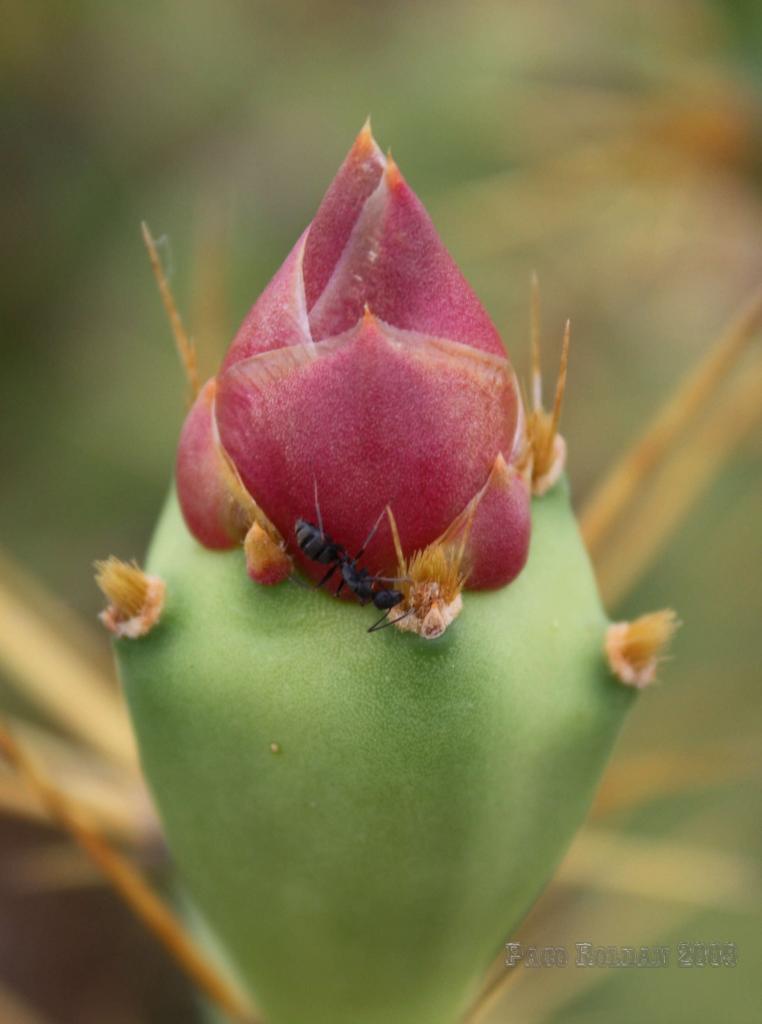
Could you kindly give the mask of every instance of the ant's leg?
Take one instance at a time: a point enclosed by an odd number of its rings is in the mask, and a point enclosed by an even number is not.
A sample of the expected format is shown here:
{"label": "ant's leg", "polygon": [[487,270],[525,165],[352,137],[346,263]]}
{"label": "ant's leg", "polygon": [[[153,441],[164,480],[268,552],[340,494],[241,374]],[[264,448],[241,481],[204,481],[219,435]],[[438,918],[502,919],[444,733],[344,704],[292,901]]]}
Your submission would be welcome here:
{"label": "ant's leg", "polygon": [[375,624],[368,628],[367,632],[371,633],[388,627],[408,617],[412,613],[412,609],[393,619],[387,620],[391,610],[390,608]]}
{"label": "ant's leg", "polygon": [[316,588],[322,588],[331,578],[338,568],[340,563],[337,561],[331,566],[321,579],[316,585]]}
{"label": "ant's leg", "polygon": [[312,587],[306,583],[293,573],[287,577],[288,581],[302,588],[307,589],[312,589]]}
{"label": "ant's leg", "polygon": [[377,631],[383,628],[390,613],[390,609],[387,609],[383,616],[377,620],[374,624],[367,629],[367,632],[370,633]]}

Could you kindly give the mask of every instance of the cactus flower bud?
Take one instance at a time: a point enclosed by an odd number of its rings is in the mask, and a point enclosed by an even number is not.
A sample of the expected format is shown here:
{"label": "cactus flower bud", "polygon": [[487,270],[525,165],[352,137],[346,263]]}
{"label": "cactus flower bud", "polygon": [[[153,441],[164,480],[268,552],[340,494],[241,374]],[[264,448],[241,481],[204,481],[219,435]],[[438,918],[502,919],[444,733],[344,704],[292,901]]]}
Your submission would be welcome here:
{"label": "cactus flower bud", "polygon": [[[162,620],[144,637],[115,640],[120,670],[146,771],[182,877],[271,1024],[456,1024],[475,996],[489,964],[536,897],[585,814],[619,727],[637,692],[614,678],[603,650],[608,625],[570,504],[563,468],[566,447],[557,435],[568,344],[552,412],[543,411],[539,386],[525,420],[514,375],[496,330],[435,233],[426,211],[366,129],[361,132],[309,227],[247,316],[216,377],[200,391],[183,427],[176,467],[177,495],[171,495],[149,553],[146,569],[167,583]],[[626,655],[650,672],[654,651],[628,633]],[[291,574],[292,561],[324,587],[273,585]],[[369,600],[385,614],[368,636]],[[332,600],[339,585],[355,602]]]}
{"label": "cactus flower bud", "polygon": [[[446,531],[488,481],[497,458],[510,467],[519,457],[523,441],[523,416],[515,377],[496,329],[438,237],[429,217],[390,157],[384,157],[366,126],[360,133],[310,225],[244,321],[215,380],[201,391],[182,432],[177,469],[179,498],[189,528],[203,544],[216,549],[237,544],[245,514],[239,504],[241,486],[271,522],[305,572],[319,579],[325,569],[304,556],[295,543],[294,525],[298,518],[315,518],[315,486],[326,530],[350,552],[358,552],[380,512],[388,505],[394,511],[405,556],[425,548]],[[476,511],[467,549],[468,586],[477,589],[508,584],[525,564],[530,532],[528,483],[520,473],[512,473]],[[372,574],[391,575],[397,562],[388,523],[383,521],[365,552],[364,563]],[[284,577],[273,573],[259,582],[276,582]]]}

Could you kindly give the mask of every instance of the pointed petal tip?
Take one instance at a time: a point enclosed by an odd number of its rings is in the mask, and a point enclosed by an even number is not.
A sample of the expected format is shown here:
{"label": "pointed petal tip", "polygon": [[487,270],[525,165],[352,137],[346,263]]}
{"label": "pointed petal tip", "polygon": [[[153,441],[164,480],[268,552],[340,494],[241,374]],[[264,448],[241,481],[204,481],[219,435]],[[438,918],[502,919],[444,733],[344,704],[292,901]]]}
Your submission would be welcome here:
{"label": "pointed petal tip", "polygon": [[465,546],[470,569],[466,583],[468,589],[493,589],[510,583],[521,571],[527,559],[531,527],[531,519],[528,485],[520,469],[498,452],[493,462],[487,481],[470,502],[448,528],[445,535],[451,539],[462,538]]}
{"label": "pointed petal tip", "polygon": [[283,544],[276,541],[271,534],[255,521],[249,530],[244,540],[244,549],[249,577],[254,581],[264,585],[273,585],[284,581],[293,571],[293,563]]}
{"label": "pointed petal tip", "polygon": [[502,453],[498,451],[493,464],[487,484],[506,486],[509,482],[512,476],[518,472],[515,466],[509,465]]}
{"label": "pointed petal tip", "polygon": [[380,152],[380,148],[373,136],[370,113],[367,117],[353,143],[352,150],[357,157],[364,159],[376,152]]}
{"label": "pointed petal tip", "polygon": [[392,190],[398,188],[404,184],[404,179],[398,166],[392,155],[391,150],[388,150],[386,159],[385,176],[387,186]]}

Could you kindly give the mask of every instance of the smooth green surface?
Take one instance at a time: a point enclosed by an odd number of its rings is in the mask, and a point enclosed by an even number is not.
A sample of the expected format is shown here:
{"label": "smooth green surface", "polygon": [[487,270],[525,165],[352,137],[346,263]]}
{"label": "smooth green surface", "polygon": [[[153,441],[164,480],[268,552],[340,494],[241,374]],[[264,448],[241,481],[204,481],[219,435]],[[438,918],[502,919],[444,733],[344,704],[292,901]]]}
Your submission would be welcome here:
{"label": "smooth green surface", "polygon": [[167,580],[168,603],[161,625],[145,640],[119,643],[118,657],[143,759],[182,876],[254,991],[271,1024],[451,1024],[473,996],[489,963],[537,895],[583,816],[632,695],[609,676],[600,650],[606,623],[564,487],[536,503],[529,566],[514,584],[499,592],[466,595],[463,615],[440,641],[428,642],[390,629],[372,636],[365,632],[375,613],[287,583],[268,590],[247,580],[242,552],[206,552],[190,538],[171,499],[155,538],[148,566]]}

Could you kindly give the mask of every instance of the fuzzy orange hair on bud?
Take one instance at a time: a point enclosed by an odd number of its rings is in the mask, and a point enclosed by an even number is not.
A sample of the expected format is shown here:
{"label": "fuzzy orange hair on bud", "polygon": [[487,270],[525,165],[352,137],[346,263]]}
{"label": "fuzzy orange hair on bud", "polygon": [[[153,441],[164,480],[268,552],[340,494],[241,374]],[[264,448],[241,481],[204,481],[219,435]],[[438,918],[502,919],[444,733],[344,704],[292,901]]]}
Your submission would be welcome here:
{"label": "fuzzy orange hair on bud", "polygon": [[397,628],[404,632],[414,632],[426,639],[437,639],[462,611],[462,590],[468,576],[463,567],[466,543],[471,519],[464,528],[458,542],[444,536],[406,559],[403,553],[397,524],[391,508],[387,507],[386,511],[392,534],[398,561],[398,571],[401,582],[400,587],[404,596],[400,611],[393,621]]}
{"label": "fuzzy orange hair on bud", "polygon": [[643,689],[654,681],[659,663],[664,659],[667,648],[680,623],[674,611],[669,608],[641,616],[633,621],[612,624],[607,630],[605,642],[605,651],[611,670],[623,684]]}
{"label": "fuzzy orange hair on bud", "polygon": [[135,562],[127,563],[111,555],[107,560],[95,562],[95,581],[109,603],[106,609],[99,614],[100,620],[108,630],[118,637],[137,638],[146,635],[158,622],[164,606],[166,586],[162,579],[145,573]]}

